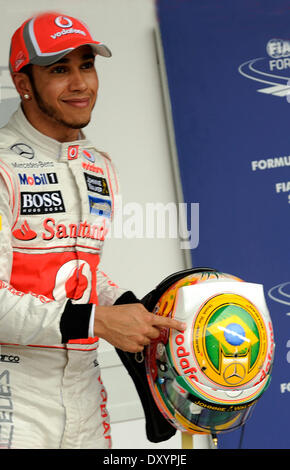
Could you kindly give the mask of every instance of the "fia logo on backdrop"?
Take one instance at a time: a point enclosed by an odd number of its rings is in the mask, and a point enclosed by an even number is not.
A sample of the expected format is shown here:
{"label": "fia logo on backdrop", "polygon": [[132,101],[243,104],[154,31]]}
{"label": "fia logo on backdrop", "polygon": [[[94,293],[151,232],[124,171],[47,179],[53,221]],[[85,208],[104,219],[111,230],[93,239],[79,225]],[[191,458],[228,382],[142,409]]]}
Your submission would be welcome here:
{"label": "fia logo on backdrop", "polygon": [[247,61],[240,65],[238,69],[239,73],[246,78],[257,82],[258,87],[257,92],[282,98],[286,98],[287,101],[290,102],[290,41],[288,40],[274,38],[268,41],[265,48],[267,55],[263,57],[254,58]]}

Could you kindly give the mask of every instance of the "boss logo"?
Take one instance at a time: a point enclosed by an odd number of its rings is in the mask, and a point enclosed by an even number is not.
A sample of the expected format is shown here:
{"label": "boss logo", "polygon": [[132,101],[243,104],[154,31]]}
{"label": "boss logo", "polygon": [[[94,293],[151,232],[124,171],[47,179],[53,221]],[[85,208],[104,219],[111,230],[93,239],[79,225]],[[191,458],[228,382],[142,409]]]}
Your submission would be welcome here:
{"label": "boss logo", "polygon": [[20,358],[19,356],[15,356],[11,355],[0,354],[0,362],[18,363],[20,362]]}
{"label": "boss logo", "polygon": [[45,192],[21,192],[21,215],[32,214],[41,214],[61,212],[65,212],[65,209],[61,193],[60,191],[49,191]]}

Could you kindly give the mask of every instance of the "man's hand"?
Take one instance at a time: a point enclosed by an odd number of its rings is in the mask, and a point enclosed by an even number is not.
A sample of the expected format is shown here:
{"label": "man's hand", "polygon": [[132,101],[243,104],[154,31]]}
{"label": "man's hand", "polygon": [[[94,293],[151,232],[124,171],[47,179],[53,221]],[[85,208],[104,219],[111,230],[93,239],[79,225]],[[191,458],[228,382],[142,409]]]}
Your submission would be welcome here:
{"label": "man's hand", "polygon": [[145,345],[149,344],[151,340],[159,337],[161,328],[173,328],[180,331],[184,331],[186,324],[173,319],[156,315],[151,313],[140,303],[129,304],[110,306],[96,306],[95,312],[94,333],[95,335],[104,339],[114,346],[124,351],[133,352],[139,352],[143,350]]}

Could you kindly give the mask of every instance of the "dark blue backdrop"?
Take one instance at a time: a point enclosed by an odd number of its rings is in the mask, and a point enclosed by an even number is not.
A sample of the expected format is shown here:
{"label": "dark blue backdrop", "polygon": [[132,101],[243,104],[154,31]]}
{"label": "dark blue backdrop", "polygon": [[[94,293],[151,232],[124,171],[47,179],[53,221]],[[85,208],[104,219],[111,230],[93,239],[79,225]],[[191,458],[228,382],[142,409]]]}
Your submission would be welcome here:
{"label": "dark blue backdrop", "polygon": [[[185,202],[200,202],[200,243],[192,252],[193,266],[211,266],[223,271],[237,275],[246,280],[263,284],[274,327],[276,350],[272,383],[257,405],[251,418],[245,427],[242,448],[290,448],[290,383],[290,365],[287,361],[290,341],[290,196],[290,167],[290,94],[287,100],[287,86],[290,79],[290,49],[288,41],[290,37],[290,2],[278,0],[250,1],[246,0],[157,0],[157,7],[169,84],[180,169]],[[219,437],[220,448],[238,448],[241,432],[239,430]]]}

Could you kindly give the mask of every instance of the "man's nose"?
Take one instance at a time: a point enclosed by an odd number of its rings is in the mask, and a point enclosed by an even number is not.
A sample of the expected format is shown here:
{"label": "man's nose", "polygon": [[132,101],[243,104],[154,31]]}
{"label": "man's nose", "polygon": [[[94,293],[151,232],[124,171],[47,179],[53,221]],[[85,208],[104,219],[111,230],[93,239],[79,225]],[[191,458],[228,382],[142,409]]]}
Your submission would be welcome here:
{"label": "man's nose", "polygon": [[87,84],[85,78],[81,72],[80,70],[76,70],[72,72],[70,78],[69,87],[71,91],[83,91],[87,89]]}

